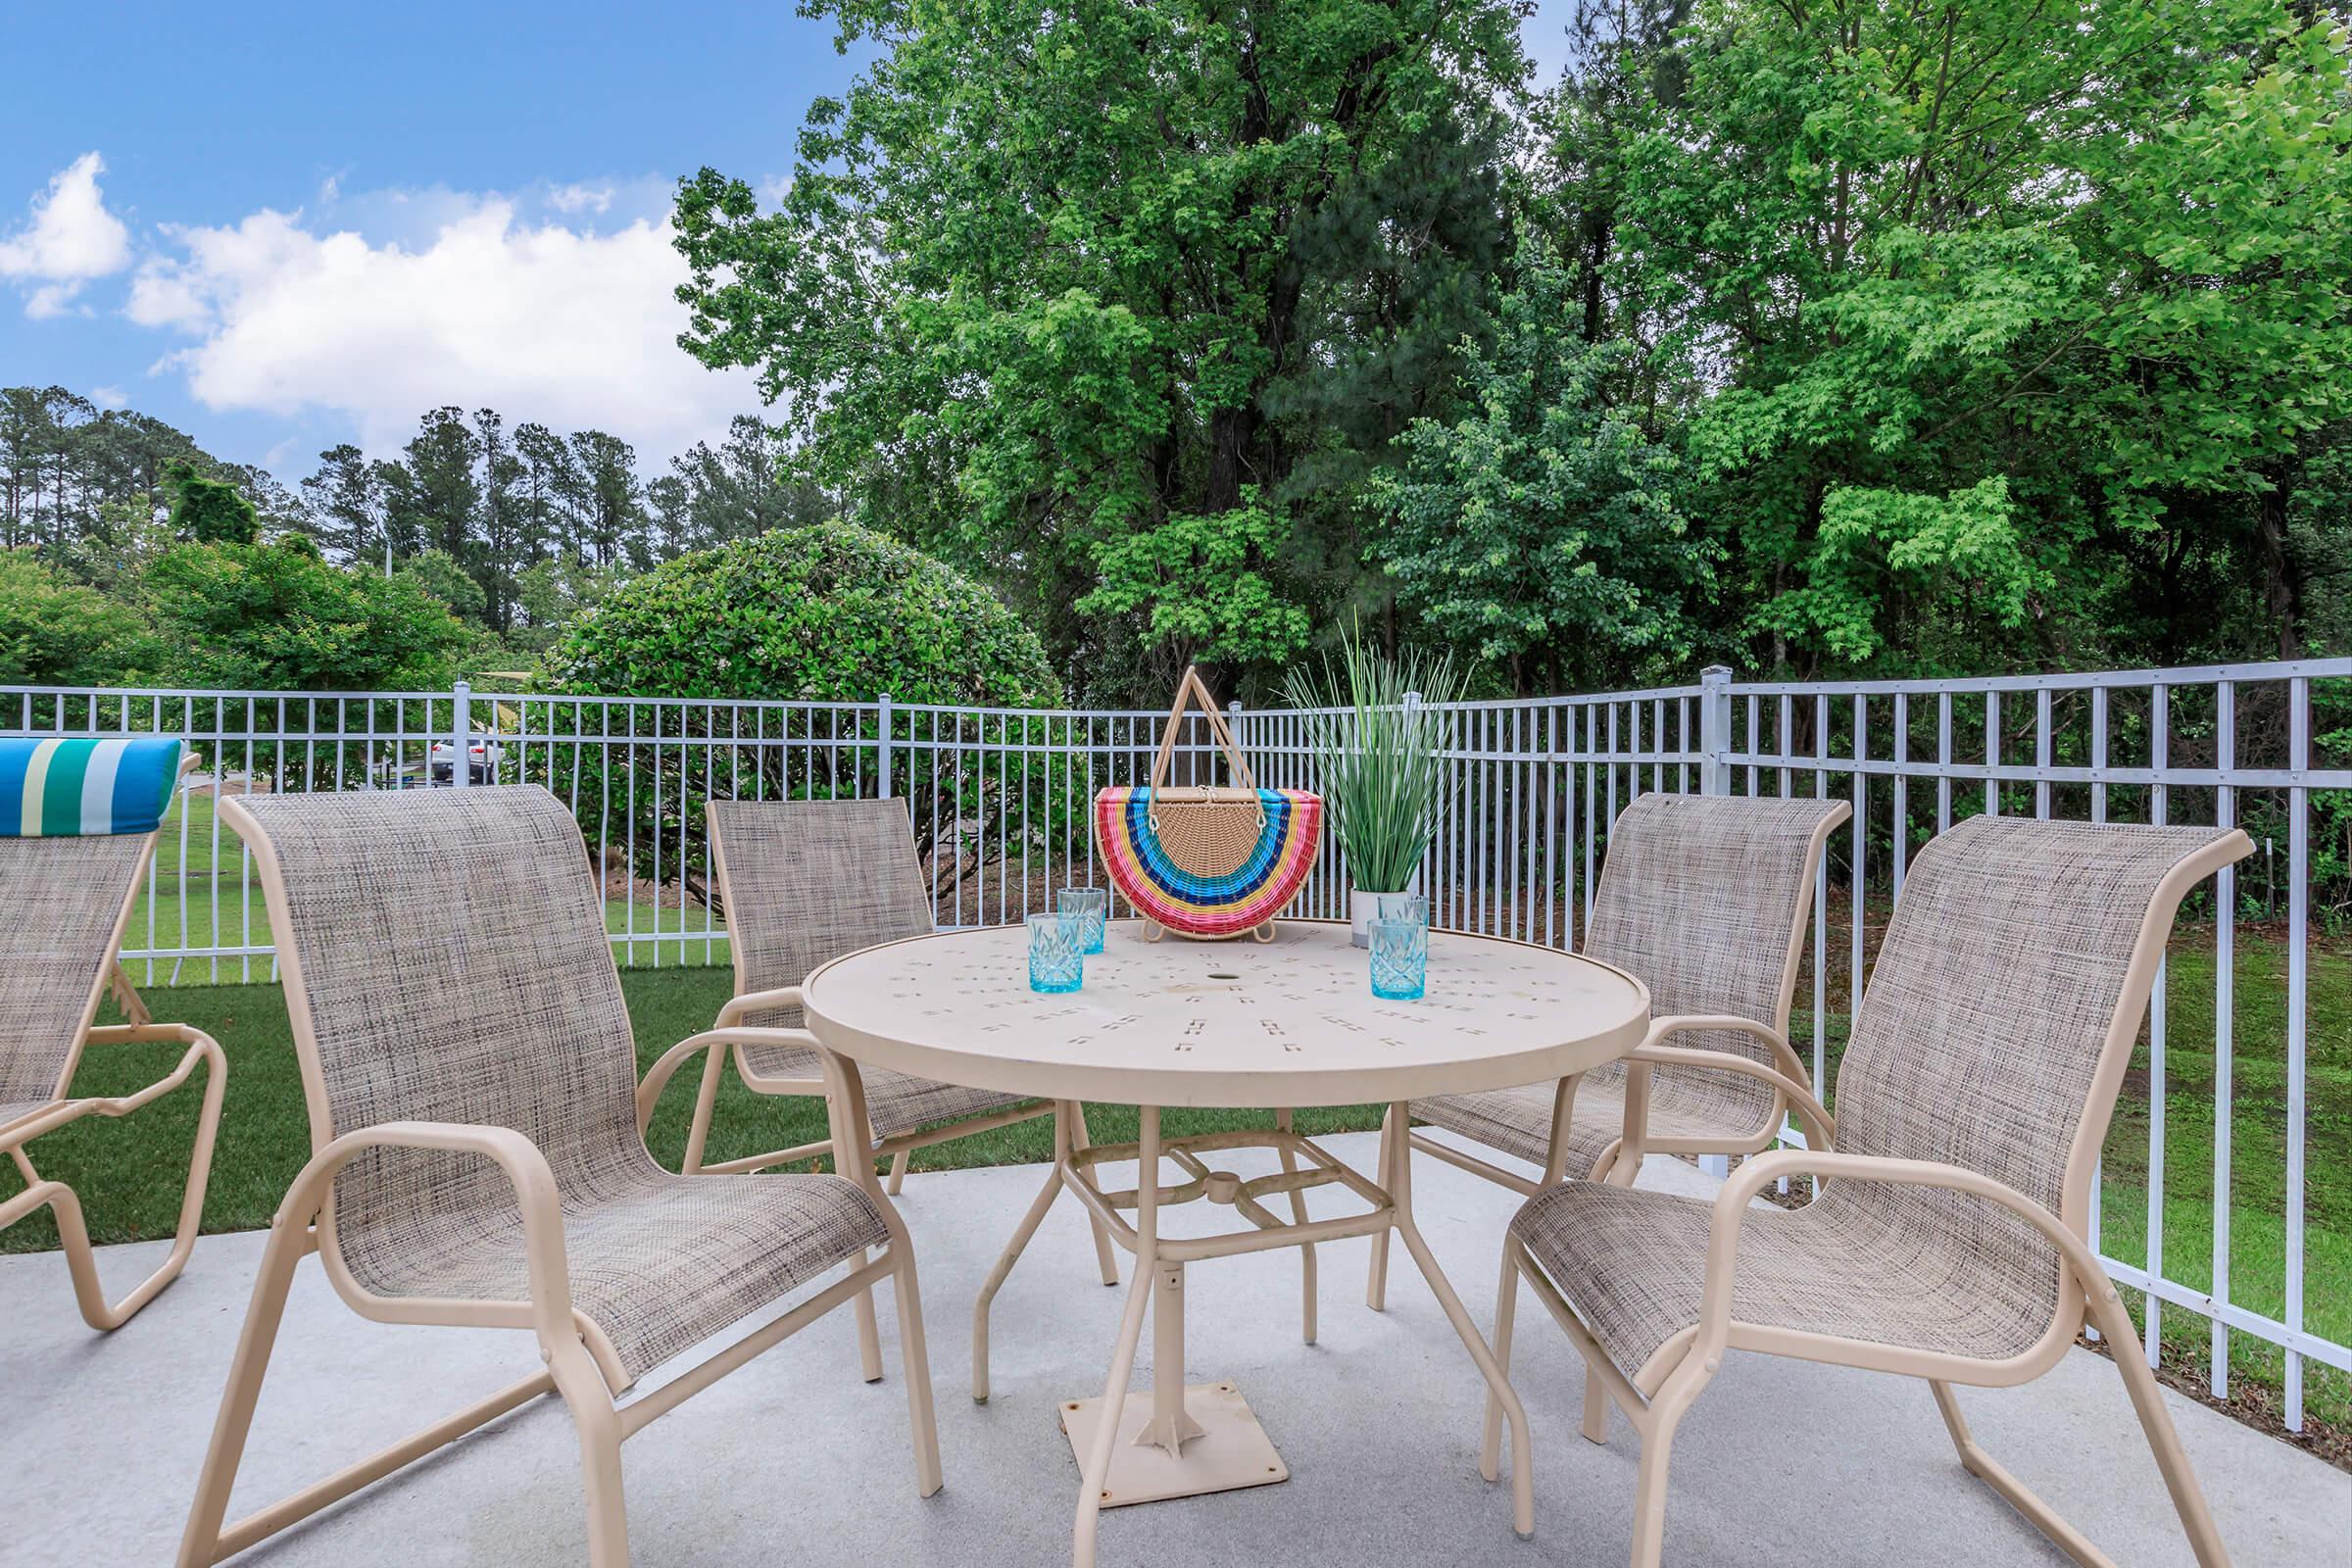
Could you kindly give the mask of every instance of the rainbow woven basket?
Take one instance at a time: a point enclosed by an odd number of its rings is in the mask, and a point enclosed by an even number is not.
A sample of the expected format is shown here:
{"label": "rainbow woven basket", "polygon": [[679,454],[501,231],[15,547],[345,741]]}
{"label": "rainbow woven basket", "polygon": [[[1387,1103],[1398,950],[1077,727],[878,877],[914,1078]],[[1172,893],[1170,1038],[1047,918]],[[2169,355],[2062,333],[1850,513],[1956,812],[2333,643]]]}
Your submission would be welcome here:
{"label": "rainbow woven basket", "polygon": [[1174,932],[1218,940],[1251,933],[1272,920],[1288,905],[1312,867],[1319,841],[1322,806],[1319,796],[1301,791],[1256,790],[1264,817],[1253,849],[1235,871],[1220,877],[1200,876],[1179,867],[1168,856],[1152,824],[1152,789],[1114,786],[1098,792],[1095,805],[1098,841],[1111,880],[1142,917]]}

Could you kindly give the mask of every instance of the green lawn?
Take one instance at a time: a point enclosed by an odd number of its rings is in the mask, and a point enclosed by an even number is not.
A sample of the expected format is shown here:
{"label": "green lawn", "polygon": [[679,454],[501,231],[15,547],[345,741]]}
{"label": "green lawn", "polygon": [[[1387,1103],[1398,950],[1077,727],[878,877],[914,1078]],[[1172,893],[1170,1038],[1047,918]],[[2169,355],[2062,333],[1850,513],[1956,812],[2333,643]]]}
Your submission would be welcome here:
{"label": "green lawn", "polygon": [[[281,993],[273,984],[156,987],[150,997],[159,1016],[193,1023],[220,1038],[232,1061],[226,1106],[206,1215],[208,1231],[263,1227],[309,1147]],[[2284,1316],[2284,947],[2251,929],[2239,935],[2230,1278],[2232,1298],[2276,1318]],[[2309,978],[2306,1326],[2339,1343],[2352,1341],[2352,949],[2340,942],[2314,944]],[[2213,951],[2209,933],[2183,932],[2169,968],[2164,1270],[2173,1279],[2203,1286],[2211,1281],[2213,1160]],[[39,1142],[39,1166],[82,1192],[94,1237],[115,1242],[169,1233],[197,1102],[193,1088],[122,1121],[85,1121]],[[710,1024],[732,986],[722,945],[716,966],[704,966],[697,941],[679,967],[675,944],[664,947],[662,968],[623,971],[642,1068],[677,1040]],[[2107,1143],[2102,1244],[2108,1254],[2135,1264],[2145,1259],[2149,1083],[2143,1043]],[[714,1159],[822,1137],[823,1112],[814,1102],[753,1098],[731,1080],[719,1105]],[[1050,1127],[1031,1122],[920,1152],[916,1169],[1038,1160],[1049,1155]],[[143,1046],[91,1053],[74,1087],[83,1095],[125,1092],[153,1079],[173,1059],[172,1048]],[[2282,1353],[2249,1334],[2230,1335],[2232,1374],[2260,1403],[2282,1388]],[[2186,1308],[2160,1314],[2168,1361],[2201,1377],[2209,1351],[2209,1326]],[[2307,1361],[2306,1399],[2310,1415],[2335,1426],[2352,1425],[2352,1377]],[[683,1143],[688,1092],[674,1084],[651,1131],[656,1153],[674,1164]],[[1318,1132],[1376,1127],[1377,1108],[1368,1106],[1300,1113],[1301,1127]],[[1260,1111],[1170,1113],[1171,1133],[1262,1122]],[[46,1213],[0,1234],[0,1250],[29,1250],[55,1245]],[[1134,1138],[1133,1112],[1103,1106],[1092,1112],[1099,1142]],[[1791,1022],[1799,1053],[1809,1053],[1811,1017],[1801,1010]],[[1842,1042],[1842,1012],[1834,1009],[1829,1032],[1832,1072]],[[14,1171],[0,1176],[0,1199],[20,1189]]]}

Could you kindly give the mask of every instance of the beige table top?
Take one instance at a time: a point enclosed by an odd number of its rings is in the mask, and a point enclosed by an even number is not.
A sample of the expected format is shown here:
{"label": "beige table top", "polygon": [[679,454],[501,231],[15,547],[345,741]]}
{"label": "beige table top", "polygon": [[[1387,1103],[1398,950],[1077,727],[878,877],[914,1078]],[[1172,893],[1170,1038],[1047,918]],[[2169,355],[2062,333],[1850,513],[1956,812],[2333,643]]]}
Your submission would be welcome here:
{"label": "beige table top", "polygon": [[803,987],[808,1027],[829,1047],[860,1062],[946,1082],[1032,1097],[1165,1106],[1299,1106],[1390,1102],[1552,1080],[1616,1058],[1641,1042],[1649,1014],[1646,988],[1623,971],[1548,948],[1450,932],[1432,932],[1425,999],[1394,1003],[1370,995],[1367,958],[1342,923],[1283,920],[1274,943],[1144,941],[1138,921],[1111,921],[1103,954],[1087,956],[1082,991],[1045,996],[1027,989],[1027,930],[1019,925],[936,933],[848,955],[811,971]]}

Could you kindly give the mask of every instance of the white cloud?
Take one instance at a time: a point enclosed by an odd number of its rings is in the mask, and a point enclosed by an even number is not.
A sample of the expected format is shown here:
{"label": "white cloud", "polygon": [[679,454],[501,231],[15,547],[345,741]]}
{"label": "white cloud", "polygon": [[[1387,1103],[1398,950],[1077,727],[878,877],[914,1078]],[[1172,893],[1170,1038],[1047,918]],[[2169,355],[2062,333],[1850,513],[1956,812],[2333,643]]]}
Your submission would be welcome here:
{"label": "white cloud", "polygon": [[614,192],[611,186],[590,186],[574,183],[552,188],[547,194],[547,204],[556,211],[568,214],[584,211],[602,214],[610,210]]}
{"label": "white cloud", "polygon": [[35,318],[63,314],[87,281],[124,270],[131,260],[128,230],[106,207],[97,178],[106,166],[96,151],[85,154],[53,176],[46,191],[31,198],[25,222],[0,241],[0,277],[16,281],[26,290],[25,313]]}
{"label": "white cloud", "polygon": [[121,388],[111,385],[101,385],[93,388],[90,393],[91,402],[104,409],[115,410],[125,408],[129,401],[127,396]]}
{"label": "white cloud", "polygon": [[315,232],[299,215],[262,210],[229,226],[166,229],[175,254],[149,258],[134,279],[126,314],[140,324],[176,329],[195,339],[157,368],[184,375],[191,394],[209,408],[293,415],[327,409],[351,417],[369,451],[390,451],[413,434],[418,414],[442,404],[496,408],[514,420],[536,419],[565,429],[594,425],[629,440],[648,458],[664,457],[723,430],[730,416],[759,408],[749,372],[710,372],[675,344],[687,317],[671,291],[687,277],[665,220],[641,219],[609,232],[520,220],[507,197],[434,195],[443,207],[433,232],[410,243],[374,243],[357,231]]}

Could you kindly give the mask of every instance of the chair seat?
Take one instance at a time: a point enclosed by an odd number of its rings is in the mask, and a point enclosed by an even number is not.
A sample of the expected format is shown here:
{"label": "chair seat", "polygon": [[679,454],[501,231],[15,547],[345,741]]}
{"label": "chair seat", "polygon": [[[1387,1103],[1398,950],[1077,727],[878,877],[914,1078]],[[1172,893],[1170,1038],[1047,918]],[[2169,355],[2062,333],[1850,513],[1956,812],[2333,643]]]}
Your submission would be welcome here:
{"label": "chair seat", "polygon": [[6,1128],[14,1123],[63,1102],[57,1100],[35,1100],[16,1102],[0,1102],[0,1129]]}
{"label": "chair seat", "polygon": [[[884,1246],[888,1235],[873,1201],[856,1185],[833,1175],[678,1176],[662,1170],[648,1159],[644,1172],[597,1172],[594,1196],[559,1176],[572,1304],[603,1329],[632,1380],[869,1247]],[[472,1301],[523,1301],[529,1298],[519,1214],[510,1207],[414,1215],[401,1224],[341,1229],[342,1254],[363,1286],[383,1295],[453,1298]]]}
{"label": "chair seat", "polygon": [[[1548,1158],[1556,1083],[1550,1081],[1504,1090],[1439,1097],[1412,1102],[1411,1112],[1415,1118],[1543,1167]],[[1590,1174],[1604,1150],[1621,1136],[1624,1122],[1623,1080],[1595,1081],[1589,1077],[1577,1087],[1562,1173],[1575,1178]],[[1670,1152],[1682,1142],[1760,1141],[1769,1136],[1752,1121],[1708,1112],[1707,1106],[1653,1101],[1646,1123],[1645,1148]]]}
{"label": "chair seat", "polygon": [[[1793,1211],[1761,1204],[1746,1214],[1740,1231],[1732,1316],[1740,1322],[1985,1360],[2009,1359],[2032,1348],[2051,1326],[2053,1292],[2008,1289],[1986,1268],[1937,1244],[1930,1228],[1896,1223],[1892,1205],[1874,1202],[1886,1189],[1833,1181],[1818,1201]],[[1618,1369],[1650,1393],[1640,1374],[1662,1345],[1698,1322],[1713,1202],[1669,1194],[1571,1180],[1528,1200],[1509,1227],[1576,1310]]]}
{"label": "chair seat", "polygon": [[[963,1087],[900,1073],[880,1066],[860,1066],[871,1130],[881,1140],[939,1124],[967,1118],[1030,1102],[1030,1097]],[[760,1088],[758,1080],[792,1081],[821,1080],[822,1068],[814,1051],[802,1047],[764,1044],[741,1047],[740,1063],[753,1088]]]}

